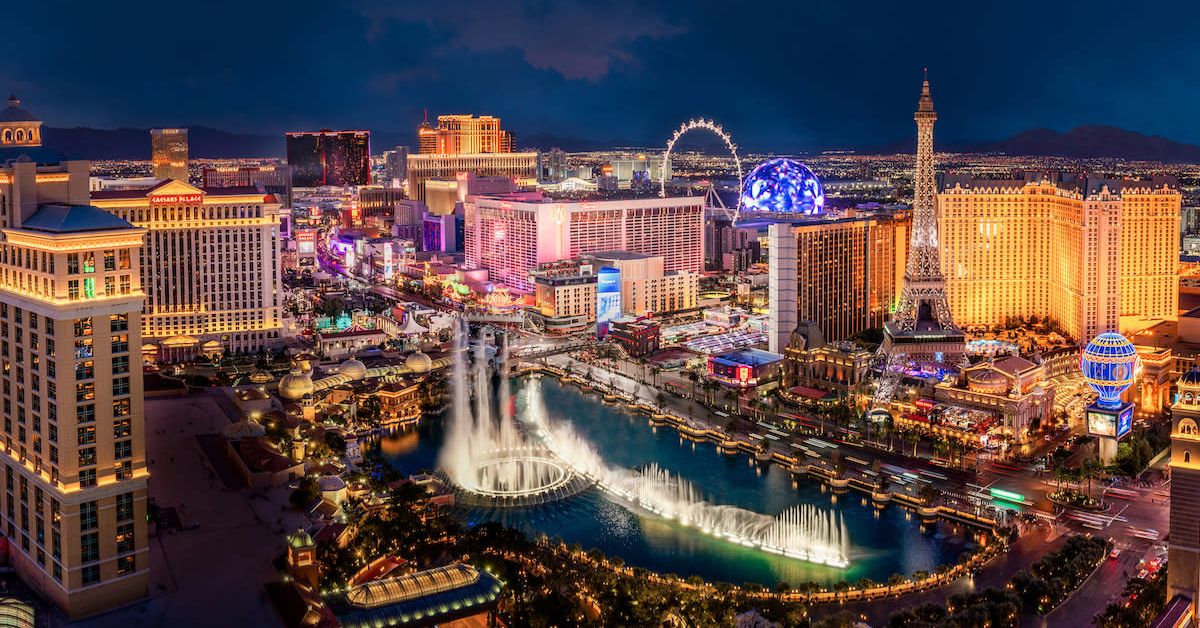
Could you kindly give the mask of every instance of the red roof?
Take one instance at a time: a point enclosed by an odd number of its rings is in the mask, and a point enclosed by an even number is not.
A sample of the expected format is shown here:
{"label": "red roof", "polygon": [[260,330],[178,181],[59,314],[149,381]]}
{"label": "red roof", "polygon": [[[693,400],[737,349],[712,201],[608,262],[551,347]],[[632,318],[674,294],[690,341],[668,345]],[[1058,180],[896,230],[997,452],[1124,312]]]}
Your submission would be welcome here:
{"label": "red roof", "polygon": [[790,389],[790,393],[800,396],[816,400],[822,400],[833,396],[833,393],[805,386],[795,386]]}

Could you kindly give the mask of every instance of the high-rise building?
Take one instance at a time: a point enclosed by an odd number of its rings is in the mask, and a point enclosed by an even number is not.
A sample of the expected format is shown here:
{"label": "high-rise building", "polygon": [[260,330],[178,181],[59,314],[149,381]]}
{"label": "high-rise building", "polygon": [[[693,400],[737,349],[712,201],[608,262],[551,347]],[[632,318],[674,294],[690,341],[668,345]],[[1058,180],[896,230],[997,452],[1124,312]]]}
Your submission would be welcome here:
{"label": "high-rise building", "polygon": [[906,261],[909,221],[907,213],[856,214],[835,220],[819,219],[771,225],[768,229],[770,259],[768,285],[772,325],[777,318],[782,322],[769,336],[770,351],[780,354],[789,343],[791,334],[802,320],[816,323],[826,339],[833,341],[845,340],[865,330],[883,327],[901,289]]}
{"label": "high-rise building", "polygon": [[284,209],[292,208],[292,167],[286,164],[276,165],[225,167],[205,167],[202,171],[201,188],[222,188],[231,187],[262,186],[265,192],[275,195]]}
{"label": "high-rise building", "polygon": [[407,189],[409,196],[422,201],[426,200],[426,182],[430,179],[453,179],[461,174],[470,173],[484,177],[499,176],[512,178],[517,184],[536,184],[538,164],[538,153],[534,152],[510,153],[476,154],[427,154],[409,155],[407,169]]}
{"label": "high-rise building", "polygon": [[705,265],[707,270],[743,271],[761,260],[761,248],[757,229],[734,225],[729,219],[722,217],[710,217],[706,222],[706,237]]}
{"label": "high-rise building", "polygon": [[441,216],[453,214],[460,204],[464,203],[469,195],[498,195],[509,194],[517,191],[517,185],[512,177],[502,176],[480,176],[472,172],[462,172],[452,178],[438,178],[425,181],[425,202],[431,214]]}
{"label": "high-rise building", "polygon": [[595,267],[616,268],[620,273],[621,314],[638,317],[697,309],[699,288],[699,273],[679,270],[668,272],[664,271],[664,256],[620,251],[602,251],[585,254],[583,260],[592,260]]}
{"label": "high-rise building", "polygon": [[438,127],[432,127],[427,119],[418,127],[419,149],[420,154],[461,154],[510,153],[515,151],[515,142],[511,132],[501,129],[501,118],[490,116],[456,115],[443,115],[438,117]]}
{"label": "high-rise building", "polygon": [[960,325],[1000,326],[1012,318],[1032,315],[1053,320],[1069,335],[1083,344],[1104,330],[1136,331],[1178,314],[1178,238],[1181,196],[1175,179],[1164,177],[1146,181],[1105,179],[1078,175],[1038,175],[1012,180],[983,180],[948,176],[938,199],[943,268],[950,307]]}
{"label": "high-rise building", "polygon": [[153,176],[160,179],[174,179],[185,183],[189,182],[188,159],[188,128],[161,128],[150,130]]}
{"label": "high-rise building", "polygon": [[287,163],[293,167],[293,185],[297,187],[342,186],[356,186],[370,184],[370,142],[369,131],[357,131],[351,130],[337,131],[323,130],[316,132],[291,132],[286,134]]}
{"label": "high-rise building", "polygon": [[[139,308],[143,299],[138,268],[144,230],[89,204],[89,163],[74,161],[51,164],[28,137],[29,119],[0,110],[0,139],[22,131],[23,145],[0,148],[0,358],[2,362],[4,439],[0,454],[5,489],[0,490],[0,515],[10,563],[25,582],[73,618],[88,616],[147,596],[150,564],[146,526],[147,485]],[[11,150],[31,157],[15,162]]]}
{"label": "high-rise building", "polygon": [[553,183],[557,183],[561,182],[567,178],[567,167],[566,154],[560,148],[552,148],[549,152],[542,155],[543,159],[543,164],[539,171],[539,179]]}
{"label": "high-rise building", "polygon": [[257,187],[197,188],[181,182],[167,180],[148,188],[93,192],[90,202],[149,232],[141,252],[142,285],[146,293],[141,330],[149,357],[170,361],[242,351],[255,352],[266,349],[277,340],[281,332],[280,255],[280,205],[278,199]]}
{"label": "high-rise building", "polygon": [[914,193],[912,231],[902,287],[893,318],[884,325],[884,341],[880,350],[887,360],[874,399],[875,409],[887,409],[904,370],[912,366],[939,368],[955,363],[962,354],[965,336],[954,319],[946,298],[946,289],[940,261],[937,213],[935,207],[935,165],[933,145],[933,129],[937,116],[931,95],[930,85],[927,76],[923,82],[917,110],[914,114],[917,130],[917,149],[914,172]]}
{"label": "high-rise building", "polygon": [[594,265],[576,260],[565,260],[541,264],[529,274],[534,285],[535,311],[547,333],[569,333],[583,330],[596,321],[597,293],[597,277]]}
{"label": "high-rise building", "polygon": [[695,197],[594,201],[560,201],[545,199],[535,192],[494,197],[469,197],[465,207],[464,247],[467,267],[488,269],[491,279],[525,291],[532,290],[528,274],[537,264],[575,258],[587,253],[615,250],[663,256],[663,271],[687,271],[697,273],[703,269],[704,197]]}
{"label": "high-rise building", "polygon": [[1166,599],[1170,600],[1179,594],[1187,598],[1194,614],[1200,601],[1200,371],[1193,369],[1182,375],[1178,381],[1178,396],[1171,408],[1172,426],[1171,433],[1170,466],[1171,476],[1167,566],[1168,571]]}
{"label": "high-rise building", "polygon": [[409,147],[401,145],[392,150],[384,151],[384,176],[385,180],[382,183],[385,187],[398,188],[403,186],[407,178],[407,164],[409,153]]}

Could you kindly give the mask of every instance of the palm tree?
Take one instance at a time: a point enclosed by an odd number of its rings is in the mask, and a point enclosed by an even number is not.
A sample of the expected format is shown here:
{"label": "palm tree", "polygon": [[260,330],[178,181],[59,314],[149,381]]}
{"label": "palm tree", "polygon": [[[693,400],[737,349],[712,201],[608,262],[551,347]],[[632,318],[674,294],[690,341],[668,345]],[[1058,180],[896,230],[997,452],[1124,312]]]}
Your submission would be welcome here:
{"label": "palm tree", "polygon": [[1090,499],[1092,496],[1092,480],[1101,478],[1105,468],[1097,457],[1089,457],[1084,459],[1079,470],[1081,478],[1086,480],[1088,484],[1087,494]]}
{"label": "palm tree", "polygon": [[652,364],[649,368],[649,372],[653,382],[657,388],[660,372],[661,374],[661,367],[656,364]]}

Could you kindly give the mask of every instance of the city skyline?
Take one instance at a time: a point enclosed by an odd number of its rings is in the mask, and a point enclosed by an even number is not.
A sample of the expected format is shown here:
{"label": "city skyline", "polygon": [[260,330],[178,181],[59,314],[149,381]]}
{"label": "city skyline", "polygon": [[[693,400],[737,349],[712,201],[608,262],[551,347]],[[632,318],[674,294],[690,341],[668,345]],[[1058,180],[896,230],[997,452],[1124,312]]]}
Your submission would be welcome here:
{"label": "city skyline", "polygon": [[[118,16],[98,6],[69,2],[66,10],[76,15],[50,49],[16,32],[0,44],[9,63],[0,76],[0,86],[38,105],[45,116],[63,126],[210,126],[236,132],[366,127],[378,131],[410,133],[427,108],[432,113],[486,112],[503,117],[522,139],[543,135],[606,142],[655,144],[680,120],[699,114],[719,119],[747,148],[769,150],[882,145],[909,138],[903,110],[922,67],[929,67],[944,110],[961,112],[940,131],[945,144],[1002,138],[1030,128],[1045,127],[1063,131],[1085,124],[1105,124],[1188,142],[1200,142],[1200,125],[1191,120],[1185,83],[1196,56],[1171,34],[1188,19],[1164,21],[1144,11],[1125,17],[1122,29],[1155,34],[1134,47],[1093,47],[1085,52],[1072,43],[1108,27],[1103,1],[1065,20],[1031,20],[1041,9],[1022,2],[997,9],[932,5],[922,12],[873,2],[854,11],[827,7],[778,7],[772,19],[719,2],[641,10],[621,2],[598,14],[567,2],[545,7],[467,3],[448,13],[422,2],[387,6],[355,4],[333,11],[300,8],[284,13],[252,6],[171,20],[171,11]],[[197,45],[194,50],[171,49],[170,39],[237,41],[241,54],[213,56]],[[1009,27],[1014,37],[981,40],[975,34],[982,23]],[[62,61],[86,52],[97,66],[130,69],[97,73]],[[38,8],[23,6],[15,9],[16,23],[44,23]],[[1178,92],[1185,96],[1146,103],[1146,94]],[[303,39],[316,30],[330,45],[306,46]],[[173,54],[144,55],[145,46],[166,46]],[[305,84],[303,95],[270,85]],[[170,73],[181,61],[191,68],[186,76]],[[97,48],[98,32],[114,42]],[[264,23],[279,37],[262,37]]]}

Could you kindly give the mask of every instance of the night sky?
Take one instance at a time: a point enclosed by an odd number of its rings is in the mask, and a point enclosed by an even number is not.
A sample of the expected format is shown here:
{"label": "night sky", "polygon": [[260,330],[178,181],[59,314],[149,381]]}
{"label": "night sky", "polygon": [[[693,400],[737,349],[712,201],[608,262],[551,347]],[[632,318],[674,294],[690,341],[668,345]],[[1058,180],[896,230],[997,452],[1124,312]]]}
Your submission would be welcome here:
{"label": "night sky", "polygon": [[910,136],[922,67],[929,66],[942,141],[991,140],[1038,126],[1064,131],[1081,124],[1107,124],[1200,144],[1200,2],[901,1],[765,2],[530,1],[453,0],[289,2],[166,1],[154,2],[7,2],[0,41],[0,92],[15,92],[51,126],[207,125],[231,131],[269,133],[326,127],[410,131],[423,113],[494,113],[521,138],[539,134],[593,140],[659,144],[682,120],[697,115],[716,118],[747,148],[780,150],[887,144]]}

